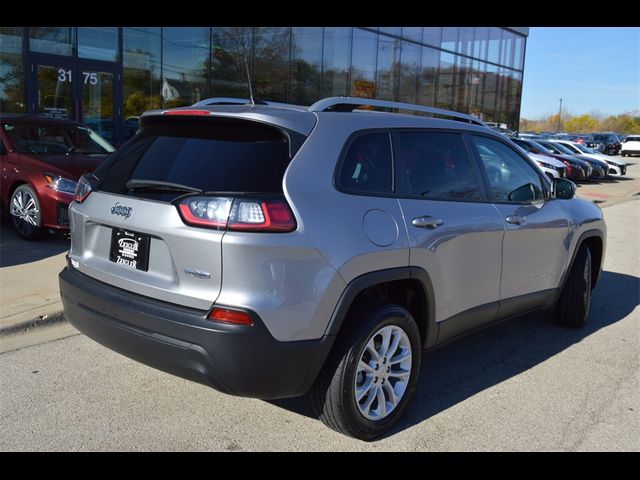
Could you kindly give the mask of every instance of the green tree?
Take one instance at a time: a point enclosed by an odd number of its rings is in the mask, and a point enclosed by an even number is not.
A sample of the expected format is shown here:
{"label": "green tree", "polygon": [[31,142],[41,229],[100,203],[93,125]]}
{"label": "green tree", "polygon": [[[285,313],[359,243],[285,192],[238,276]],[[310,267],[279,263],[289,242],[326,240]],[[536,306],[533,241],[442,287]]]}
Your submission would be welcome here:
{"label": "green tree", "polygon": [[598,120],[594,118],[587,114],[576,116],[565,122],[565,126],[564,129],[569,132],[582,133],[586,133],[591,132],[595,130],[598,124]]}

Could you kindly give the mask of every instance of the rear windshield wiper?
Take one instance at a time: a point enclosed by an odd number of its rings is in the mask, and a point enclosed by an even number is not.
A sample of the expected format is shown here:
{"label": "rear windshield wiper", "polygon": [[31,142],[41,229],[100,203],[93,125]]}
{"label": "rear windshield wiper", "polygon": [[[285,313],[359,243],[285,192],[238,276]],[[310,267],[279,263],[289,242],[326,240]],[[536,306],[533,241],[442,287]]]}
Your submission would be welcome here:
{"label": "rear windshield wiper", "polygon": [[126,184],[127,189],[132,190],[140,189],[156,191],[164,191],[183,192],[204,194],[204,190],[193,187],[177,183],[152,180],[130,179]]}

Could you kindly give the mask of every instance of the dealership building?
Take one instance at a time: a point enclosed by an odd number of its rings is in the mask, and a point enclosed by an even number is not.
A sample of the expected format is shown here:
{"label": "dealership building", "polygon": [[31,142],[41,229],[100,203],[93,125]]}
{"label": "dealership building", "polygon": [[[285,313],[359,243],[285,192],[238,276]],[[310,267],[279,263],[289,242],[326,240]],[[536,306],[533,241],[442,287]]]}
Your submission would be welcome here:
{"label": "dealership building", "polygon": [[474,114],[489,122],[505,123],[509,129],[518,129],[526,41],[529,29],[521,27],[123,27],[0,27],[0,113],[32,113],[78,120],[92,127],[113,143],[118,144],[130,137],[137,129],[137,118],[146,110],[190,105],[208,97],[248,97],[247,66],[251,73],[254,96],[259,99],[305,105],[327,96],[353,96],[415,103]]}

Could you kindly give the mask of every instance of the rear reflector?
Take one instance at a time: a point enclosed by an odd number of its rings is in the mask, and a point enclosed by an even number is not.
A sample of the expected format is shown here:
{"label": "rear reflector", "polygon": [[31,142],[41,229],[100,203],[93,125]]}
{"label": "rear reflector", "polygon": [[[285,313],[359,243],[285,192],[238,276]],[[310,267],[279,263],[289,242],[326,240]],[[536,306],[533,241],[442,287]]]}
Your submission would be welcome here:
{"label": "rear reflector", "polygon": [[203,116],[208,116],[212,115],[212,112],[207,110],[195,110],[185,109],[183,110],[169,110],[162,112],[162,115],[182,115]]}
{"label": "rear reflector", "polygon": [[249,315],[245,312],[241,311],[225,309],[221,308],[214,308],[208,316],[209,321],[210,320],[238,325],[253,326],[253,321]]}

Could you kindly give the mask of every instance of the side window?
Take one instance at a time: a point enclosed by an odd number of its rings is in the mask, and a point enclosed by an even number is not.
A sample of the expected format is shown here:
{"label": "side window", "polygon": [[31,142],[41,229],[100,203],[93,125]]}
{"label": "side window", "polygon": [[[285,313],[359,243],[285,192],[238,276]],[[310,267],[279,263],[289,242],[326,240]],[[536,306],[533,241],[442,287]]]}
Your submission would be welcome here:
{"label": "side window", "polygon": [[401,194],[429,199],[478,200],[482,199],[479,181],[461,135],[456,133],[409,131],[399,131],[394,140],[394,154],[398,164],[399,177],[402,181]]}
{"label": "side window", "polygon": [[393,192],[393,169],[389,134],[385,132],[360,134],[351,142],[346,153],[343,157],[337,177],[337,186],[343,191],[358,193],[389,194]]}
{"label": "side window", "polygon": [[489,183],[489,196],[492,201],[512,201],[516,202],[534,199],[539,200],[543,199],[543,190],[540,177],[533,166],[529,164],[513,150],[501,142],[486,137],[472,135],[473,142],[486,172]]}

